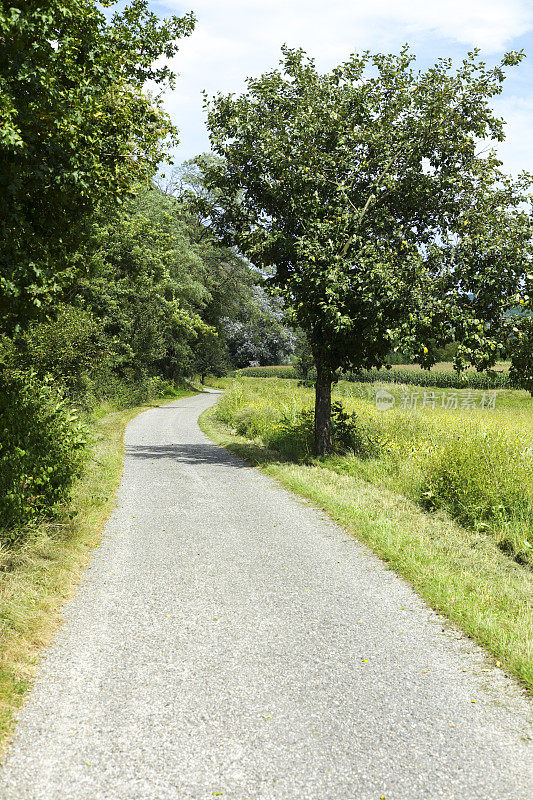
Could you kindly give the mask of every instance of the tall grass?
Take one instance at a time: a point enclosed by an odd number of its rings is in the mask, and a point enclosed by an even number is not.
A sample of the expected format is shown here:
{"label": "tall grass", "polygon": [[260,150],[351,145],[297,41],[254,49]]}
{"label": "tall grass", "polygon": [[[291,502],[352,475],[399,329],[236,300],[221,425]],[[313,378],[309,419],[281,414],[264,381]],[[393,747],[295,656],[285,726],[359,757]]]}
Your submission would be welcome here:
{"label": "tall grass", "polygon": [[[339,384],[333,400],[342,401],[344,418],[342,436],[337,436],[337,454],[317,463],[336,472],[355,476],[403,495],[431,511],[444,511],[466,528],[490,535],[502,550],[520,563],[533,567],[533,430],[532,400],[523,393],[502,392],[494,410],[476,408],[405,410],[397,408],[382,412],[372,403],[375,390],[360,384]],[[219,402],[216,413],[219,419],[249,439],[258,439],[288,460],[312,463],[312,427],[310,413],[313,402],[313,391],[296,385],[296,381],[236,379]]]}

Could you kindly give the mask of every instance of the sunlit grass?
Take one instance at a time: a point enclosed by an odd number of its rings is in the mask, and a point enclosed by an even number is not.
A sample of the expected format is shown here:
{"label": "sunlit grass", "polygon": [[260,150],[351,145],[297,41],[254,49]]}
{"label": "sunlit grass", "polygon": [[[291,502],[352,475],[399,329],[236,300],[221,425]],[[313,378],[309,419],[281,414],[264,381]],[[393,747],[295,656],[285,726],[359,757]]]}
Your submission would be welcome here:
{"label": "sunlit grass", "polygon": [[[521,679],[529,689],[533,689],[533,573],[503,553],[494,537],[459,526],[445,514],[428,514],[412,501],[386,486],[386,480],[379,480],[379,470],[343,471],[331,460],[319,463],[297,464],[282,459],[258,439],[249,440],[219,420],[216,407],[202,414],[201,426],[210,437],[258,465],[269,475],[323,509],[388,562],[437,610],[445,614],[478,642],[485,646],[508,671]],[[251,386],[238,388],[245,396]],[[273,390],[265,388],[271,403]],[[225,397],[221,401],[231,404],[231,397]],[[415,435],[404,436],[407,442]]]}
{"label": "sunlit grass", "polygon": [[[376,392],[384,386],[342,382],[334,387],[334,400],[341,400],[346,411],[353,415],[360,436],[372,444],[373,458],[358,452],[349,452],[320,461],[321,466],[343,474],[349,474],[405,496],[429,509],[444,509],[461,523],[477,530],[490,532],[500,546],[512,556],[533,566],[533,399],[526,392],[510,390],[489,392],[421,389],[387,385],[386,389],[395,399],[396,405],[385,412],[377,409],[375,401]],[[251,439],[257,438],[267,445],[274,445],[286,455],[292,454],[290,448],[280,446],[299,416],[313,407],[313,391],[290,380],[238,378],[226,383],[228,390],[218,403],[217,418],[235,429],[237,433]],[[416,395],[419,408],[402,408],[402,403]],[[457,408],[443,407],[442,396],[446,403],[452,398]],[[302,461],[302,453],[292,456]],[[419,406],[429,399],[431,405]],[[488,407],[482,408],[483,399]]]}

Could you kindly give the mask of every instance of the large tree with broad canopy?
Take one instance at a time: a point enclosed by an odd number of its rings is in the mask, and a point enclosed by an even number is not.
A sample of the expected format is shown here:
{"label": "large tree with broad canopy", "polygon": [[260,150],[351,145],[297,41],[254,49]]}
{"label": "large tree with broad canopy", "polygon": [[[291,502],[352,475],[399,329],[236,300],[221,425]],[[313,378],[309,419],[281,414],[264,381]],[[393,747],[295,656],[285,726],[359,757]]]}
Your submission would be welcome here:
{"label": "large tree with broad canopy", "polygon": [[303,51],[284,47],[280,68],[248,80],[246,92],[239,96],[220,94],[206,102],[212,150],[220,157],[206,162],[204,179],[216,200],[211,210],[211,221],[225,240],[239,247],[254,264],[268,272],[290,309],[294,320],[308,335],[316,364],[315,447],[317,454],[327,454],[330,444],[331,387],[338,369],[380,367],[389,351],[400,347],[428,367],[434,362],[435,345],[458,341],[457,369],[473,363],[478,369],[489,369],[509,340],[519,341],[528,315],[509,317],[509,308],[530,303],[531,224],[527,206],[531,177],[523,173],[516,181],[504,175],[495,153],[487,148],[487,140],[503,141],[504,122],[491,110],[490,100],[501,92],[505,68],[520,63],[522,53],[507,53],[498,66],[489,69],[474,50],[456,67],[446,58],[425,71],[417,70],[407,46],[397,55],[356,55],[324,75]]}

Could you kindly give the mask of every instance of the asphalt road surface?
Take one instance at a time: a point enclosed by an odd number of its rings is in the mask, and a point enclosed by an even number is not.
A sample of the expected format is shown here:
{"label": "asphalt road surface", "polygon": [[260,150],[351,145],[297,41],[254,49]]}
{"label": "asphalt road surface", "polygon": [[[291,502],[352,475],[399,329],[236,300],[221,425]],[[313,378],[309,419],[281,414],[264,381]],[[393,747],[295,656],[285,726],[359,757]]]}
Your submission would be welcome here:
{"label": "asphalt road surface", "polygon": [[65,624],[43,660],[39,680],[20,717],[16,737],[0,779],[1,800],[204,800],[218,796],[225,800],[529,800],[533,799],[532,705],[515,683],[491,665],[478,647],[449,627],[417,597],[403,580],[319,512],[231,454],[209,442],[196,425],[197,416],[218,398],[201,395],[144,412],[127,429],[127,457],[117,505],[76,596],[66,607]]}

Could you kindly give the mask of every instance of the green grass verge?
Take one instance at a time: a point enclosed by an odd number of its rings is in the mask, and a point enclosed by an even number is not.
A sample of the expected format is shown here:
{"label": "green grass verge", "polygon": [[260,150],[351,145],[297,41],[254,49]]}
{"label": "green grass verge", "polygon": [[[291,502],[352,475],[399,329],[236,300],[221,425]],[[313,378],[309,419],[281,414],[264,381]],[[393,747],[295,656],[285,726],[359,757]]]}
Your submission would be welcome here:
{"label": "green grass verge", "polygon": [[319,464],[303,465],[281,460],[279,454],[258,442],[239,436],[215,417],[216,407],[204,412],[200,419],[202,430],[213,440],[245,458],[289,489],[310,500],[362,541],[409,581],[412,586],[434,609],[446,615],[476,641],[485,647],[509,673],[519,678],[529,690],[533,690],[533,576],[531,571],[508,558],[487,534],[467,530],[457,525],[443,514],[429,514],[405,497],[352,475],[341,474]]}
{"label": "green grass verge", "polygon": [[[4,752],[13,729],[14,716],[31,685],[42,649],[49,642],[61,619],[61,607],[71,594],[94,546],[99,543],[104,524],[114,507],[116,492],[121,478],[124,452],[124,433],[127,423],[139,413],[161,403],[154,401],[147,405],[100,415],[102,408],[95,411],[93,424],[94,444],[83,478],[77,482],[72,493],[71,510],[75,514],[70,520],[52,525],[43,525],[31,532],[20,546],[0,550],[0,755]],[[195,395],[195,391],[179,390],[173,393],[172,399]],[[170,402],[168,397],[161,402]]]}

